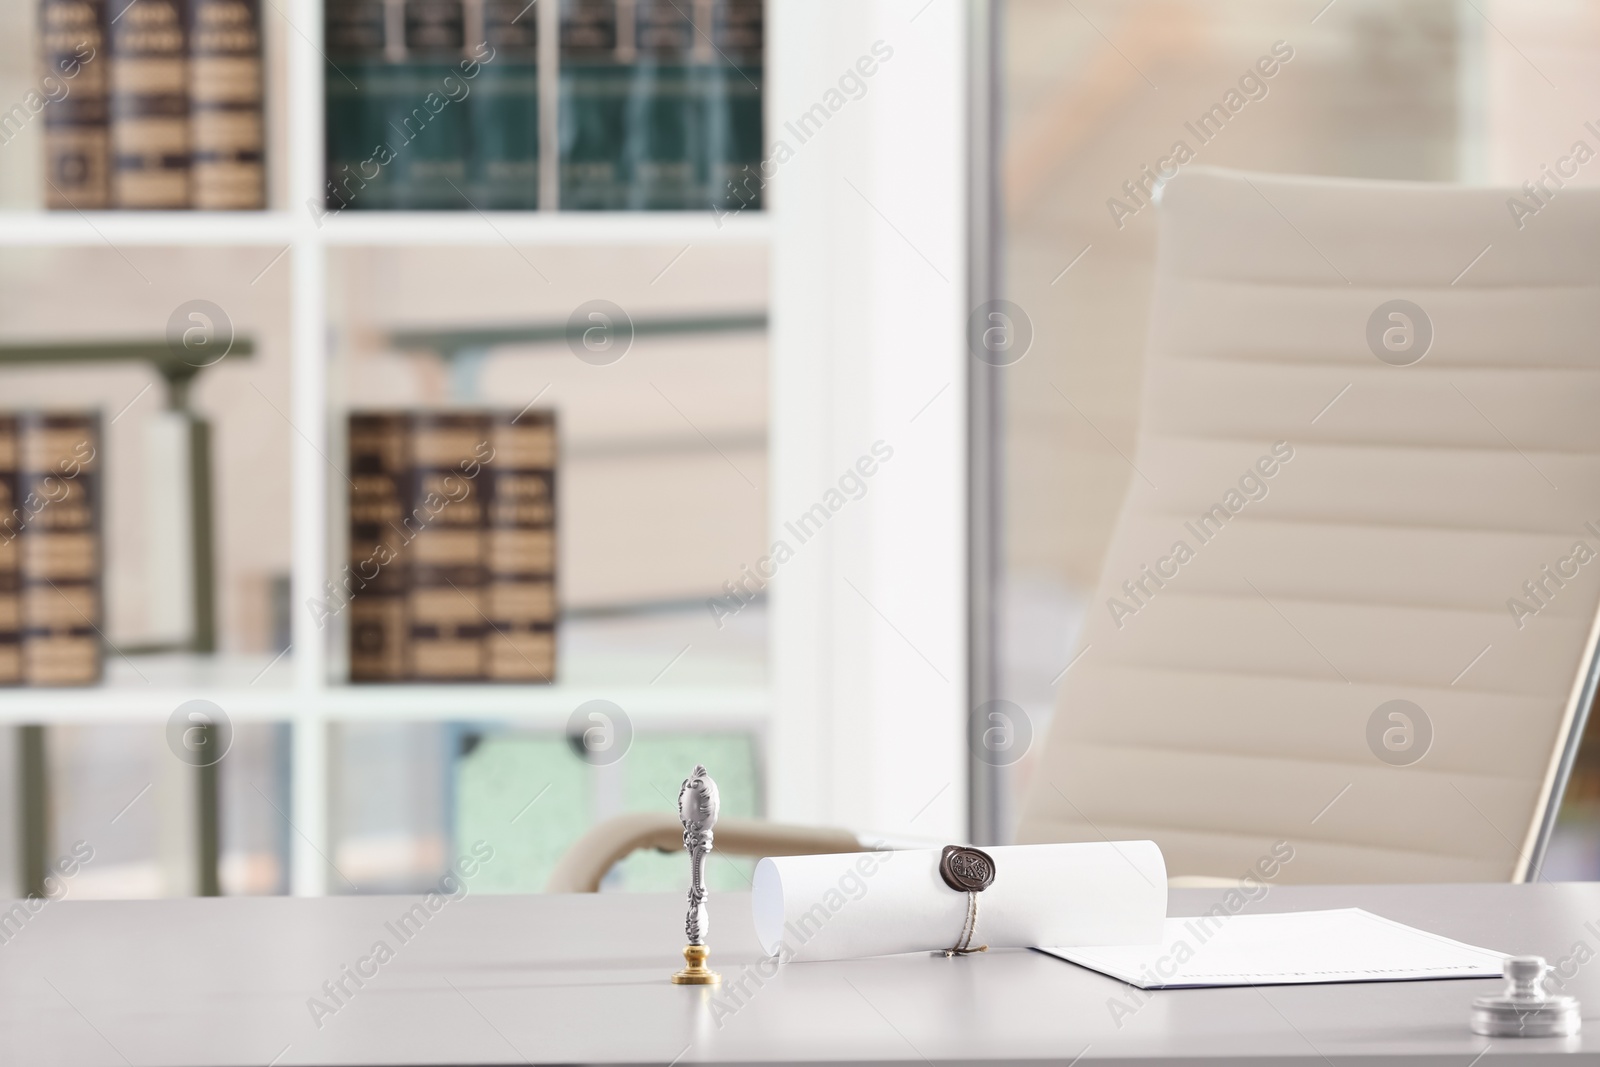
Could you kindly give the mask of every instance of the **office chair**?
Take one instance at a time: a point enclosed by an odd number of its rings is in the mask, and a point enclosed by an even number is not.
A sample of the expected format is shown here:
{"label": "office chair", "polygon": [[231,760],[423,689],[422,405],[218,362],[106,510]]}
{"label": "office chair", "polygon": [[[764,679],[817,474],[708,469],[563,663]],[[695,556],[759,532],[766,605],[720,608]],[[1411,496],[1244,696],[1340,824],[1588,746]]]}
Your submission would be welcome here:
{"label": "office chair", "polygon": [[[1594,691],[1600,578],[1600,187],[1520,190],[1253,174],[1191,166],[1161,190],[1158,265],[1131,479],[1081,638],[1020,814],[1018,842],[1155,839],[1174,875],[1242,879],[1288,847],[1293,859],[1273,866],[1277,881],[1315,883],[1527,880],[1536,875]],[[608,866],[633,846],[675,847],[676,819],[662,812],[656,826],[604,824],[574,846],[550,880],[551,891],[593,889]],[[790,827],[774,837],[756,820],[717,835],[748,855],[840,850],[852,835]]]}

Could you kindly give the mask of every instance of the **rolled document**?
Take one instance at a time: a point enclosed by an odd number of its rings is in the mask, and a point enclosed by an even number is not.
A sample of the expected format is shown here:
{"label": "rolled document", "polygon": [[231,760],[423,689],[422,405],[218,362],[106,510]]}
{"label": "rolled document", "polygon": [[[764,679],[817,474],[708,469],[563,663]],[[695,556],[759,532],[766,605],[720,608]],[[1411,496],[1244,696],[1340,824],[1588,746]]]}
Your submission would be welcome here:
{"label": "rolled document", "polygon": [[[970,907],[969,894],[950,888],[939,873],[940,849],[764,858],[756,866],[752,898],[755,929],[764,952],[785,962],[842,959],[948,948],[960,940]],[[1133,945],[1161,941],[1167,900],[1165,863],[1159,848],[1151,841],[1004,846],[984,849],[995,863],[994,883],[975,895],[977,910],[974,946],[1009,947]]]}

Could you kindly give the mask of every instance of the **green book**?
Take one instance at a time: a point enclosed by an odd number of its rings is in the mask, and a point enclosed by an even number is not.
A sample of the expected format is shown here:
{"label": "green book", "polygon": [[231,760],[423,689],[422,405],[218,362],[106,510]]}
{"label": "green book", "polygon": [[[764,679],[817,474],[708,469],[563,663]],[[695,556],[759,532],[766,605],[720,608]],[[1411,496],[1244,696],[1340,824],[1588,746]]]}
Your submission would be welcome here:
{"label": "green book", "polygon": [[703,114],[699,105],[694,57],[696,33],[691,5],[672,0],[634,0],[634,41],[636,53],[626,109],[622,164],[627,187],[626,207],[635,210],[682,210],[705,207],[709,200],[697,161],[703,154]]}
{"label": "green book", "polygon": [[328,0],[325,11],[328,66],[326,81],[328,183],[326,193],[327,209],[468,209],[467,163],[470,127],[465,101],[472,92],[471,65],[463,47],[464,18],[461,0]]}
{"label": "green book", "polygon": [[470,125],[466,100],[472,88],[461,70],[464,54],[464,13],[462,0],[404,0],[405,62],[390,73],[399,80],[386,95],[391,105],[386,125],[395,156],[394,207],[413,210],[468,209],[472,206],[468,189],[467,166]]}
{"label": "green book", "polygon": [[710,206],[719,213],[761,209],[765,179],[760,169],[764,156],[764,130],[762,97],[764,28],[762,0],[713,0],[709,35],[712,46],[708,59],[699,69],[700,92],[704,116],[705,140],[701,174]]}
{"label": "green book", "polygon": [[[331,211],[385,207],[388,182],[384,162],[384,107],[380,97],[388,82],[386,50],[390,45],[385,0],[325,0],[325,154],[326,164],[325,209]],[[390,51],[401,54],[400,42],[397,36]]]}
{"label": "green book", "polygon": [[539,148],[536,9],[523,0],[481,0],[483,39],[492,50],[493,60],[483,64],[472,88],[468,105],[471,139],[469,179],[473,204],[484,210],[524,210],[537,208]]}
{"label": "green book", "polygon": [[559,144],[560,206],[563,210],[618,210],[627,206],[627,186],[622,164],[625,116],[632,70],[632,48],[619,41],[618,0],[562,0],[560,24]]}

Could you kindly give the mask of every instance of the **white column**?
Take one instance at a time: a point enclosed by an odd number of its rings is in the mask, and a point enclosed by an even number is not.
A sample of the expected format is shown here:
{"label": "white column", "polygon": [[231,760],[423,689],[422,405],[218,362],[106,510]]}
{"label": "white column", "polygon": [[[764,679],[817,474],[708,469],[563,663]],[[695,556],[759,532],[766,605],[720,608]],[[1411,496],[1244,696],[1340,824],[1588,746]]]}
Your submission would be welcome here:
{"label": "white column", "polygon": [[[771,533],[795,550],[771,584],[774,710],[771,734],[771,813],[775,818],[955,840],[965,833],[965,356],[965,88],[964,6],[956,0],[775,0],[769,5],[768,68],[769,205],[773,215]],[[878,462],[861,499],[847,499],[804,544],[788,525],[817,505],[864,456]],[[876,442],[894,453],[886,462],[872,454]]]}
{"label": "white column", "polygon": [[291,254],[291,392],[293,513],[292,518],[291,633],[295,688],[291,788],[291,891],[296,895],[320,895],[327,890],[325,854],[329,854],[327,795],[327,740],[320,696],[326,684],[326,640],[305,604],[320,593],[326,573],[328,468],[327,463],[327,353],[326,266],[323,246],[307,203],[323,194],[323,105],[322,12],[319,0],[289,0],[284,10],[295,31],[287,36],[289,143],[289,215],[294,242]]}

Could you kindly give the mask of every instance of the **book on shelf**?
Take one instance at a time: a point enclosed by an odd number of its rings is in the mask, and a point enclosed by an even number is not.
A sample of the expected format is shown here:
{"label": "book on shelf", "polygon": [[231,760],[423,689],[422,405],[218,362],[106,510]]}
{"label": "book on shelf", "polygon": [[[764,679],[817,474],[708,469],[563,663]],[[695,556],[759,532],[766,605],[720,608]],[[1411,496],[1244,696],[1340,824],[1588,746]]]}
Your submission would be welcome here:
{"label": "book on shelf", "polygon": [[123,208],[174,209],[189,206],[190,158],[187,69],[187,31],[183,0],[112,0],[109,11],[110,75],[111,190],[113,206]]}
{"label": "book on shelf", "polygon": [[698,44],[693,4],[681,4],[674,0],[633,0],[634,60],[629,85],[621,170],[627,178],[624,207],[631,210],[678,209],[709,204],[696,163],[704,132],[697,90],[696,68],[703,60]]}
{"label": "book on shelf", "polygon": [[102,557],[100,523],[100,420],[97,412],[26,412],[15,416],[17,504],[11,512],[10,534],[15,536],[20,612],[21,681],[43,686],[84,685],[99,682],[102,670]]}
{"label": "book on shelf", "polygon": [[259,0],[189,0],[189,86],[192,153],[192,208],[211,210],[246,210],[262,208],[265,200],[262,51]]}
{"label": "book on shelf", "polygon": [[757,209],[761,206],[763,10],[761,0],[563,0],[561,11],[561,206],[566,209],[651,210]]}
{"label": "book on shelf", "polygon": [[404,530],[409,536],[410,577],[407,600],[412,678],[419,680],[446,681],[482,679],[487,618],[484,612],[485,540],[481,478],[466,475],[491,452],[487,442],[488,419],[480,413],[451,411],[417,411],[409,416],[410,453]]}
{"label": "book on shelf", "polygon": [[379,162],[379,145],[385,142],[386,111],[380,96],[389,89],[388,67],[403,59],[402,34],[397,25],[391,33],[390,21],[398,22],[401,10],[385,0],[324,0],[324,38],[327,57],[325,72],[325,201],[328,209],[392,207],[385,194],[392,177]]}
{"label": "book on shelf", "polygon": [[483,475],[486,537],[485,568],[485,610],[489,629],[485,636],[485,675],[495,681],[550,682],[556,671],[555,623],[556,619],[555,520],[557,443],[554,412],[532,411],[519,415],[504,411],[488,415],[493,460],[485,466]]}
{"label": "book on shelf", "polygon": [[395,158],[394,206],[401,209],[455,209],[469,206],[463,198],[466,189],[469,124],[465,109],[471,86],[458,75],[466,54],[464,0],[403,0],[404,60],[396,74],[399,83],[389,99],[396,107],[390,120]]}
{"label": "book on shelf", "polygon": [[19,538],[24,524],[19,491],[19,448],[16,417],[11,414],[0,414],[0,685],[16,685],[22,681],[20,567],[20,551]]}
{"label": "book on shelf", "polygon": [[108,60],[104,0],[43,0],[40,7],[41,81],[47,100],[39,105],[43,113],[46,201],[49,208],[89,210],[106,208],[110,202],[110,142],[108,100]]}
{"label": "book on shelf", "polygon": [[[538,19],[519,0],[325,0],[327,209],[531,209],[539,206],[539,104]],[[570,210],[738,210],[761,207],[763,6],[761,0],[559,0],[556,85],[559,207]]]}
{"label": "book on shelf", "polygon": [[624,207],[628,186],[622,160],[627,122],[627,98],[632,75],[633,23],[619,7],[618,0],[561,0],[559,49],[560,63],[558,98],[560,157],[560,206],[566,210],[612,210]]}
{"label": "book on shelf", "polygon": [[41,49],[47,88],[59,86],[44,107],[46,202],[51,209],[260,209],[265,203],[262,43],[259,0],[41,0]]}
{"label": "book on shelf", "polygon": [[349,415],[350,549],[346,580],[351,591],[349,637],[351,682],[553,681],[556,669],[555,512],[556,419],[553,412],[497,412],[474,410],[356,412]]}
{"label": "book on shelf", "polygon": [[698,70],[701,81],[700,95],[705,109],[705,149],[701,157],[706,170],[704,178],[711,203],[718,211],[755,210],[762,208],[764,137],[762,90],[764,66],[764,0],[712,0],[709,31],[702,38],[711,52]]}
{"label": "book on shelf", "polygon": [[539,117],[537,46],[537,17],[524,0],[468,0],[468,41],[484,41],[494,58],[483,64],[467,103],[469,124],[468,153],[470,195],[473,206],[485,210],[535,209],[538,203]]}
{"label": "book on shelf", "polygon": [[468,149],[474,132],[471,112],[477,81],[495,61],[482,39],[467,47],[466,27],[470,5],[475,30],[485,26],[482,7],[459,0],[327,0],[325,5],[326,69],[326,208],[331,211],[350,209],[463,209],[471,207]]}
{"label": "book on shelf", "polygon": [[361,587],[350,603],[350,676],[353,681],[371,682],[403,680],[407,673],[406,654],[408,642],[406,561],[401,551],[401,531],[405,510],[404,485],[407,474],[406,419],[400,412],[351,413],[348,420],[349,468],[350,575]]}

